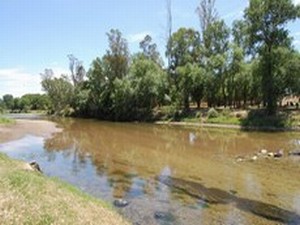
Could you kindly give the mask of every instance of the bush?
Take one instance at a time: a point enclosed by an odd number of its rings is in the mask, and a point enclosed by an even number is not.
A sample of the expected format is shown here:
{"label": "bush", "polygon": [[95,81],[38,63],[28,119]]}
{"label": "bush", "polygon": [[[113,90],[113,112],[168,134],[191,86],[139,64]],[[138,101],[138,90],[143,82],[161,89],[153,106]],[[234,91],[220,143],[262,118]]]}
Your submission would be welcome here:
{"label": "bush", "polygon": [[214,108],[210,108],[207,115],[208,118],[216,118],[220,115],[219,114]]}
{"label": "bush", "polygon": [[222,115],[226,117],[229,117],[231,113],[231,110],[228,108],[224,108],[222,111]]}

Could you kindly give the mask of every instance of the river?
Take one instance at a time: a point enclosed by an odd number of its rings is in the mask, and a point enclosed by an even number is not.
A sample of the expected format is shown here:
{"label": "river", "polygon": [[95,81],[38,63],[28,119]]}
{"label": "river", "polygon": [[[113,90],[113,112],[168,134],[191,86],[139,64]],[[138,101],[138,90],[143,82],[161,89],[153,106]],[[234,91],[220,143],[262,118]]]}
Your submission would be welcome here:
{"label": "river", "polygon": [[[263,132],[246,132],[237,130],[176,127],[164,125],[160,125],[133,123],[114,123],[80,119],[67,119],[57,121],[63,131],[56,133],[50,138],[28,135],[18,140],[1,144],[0,151],[7,153],[11,157],[28,161],[36,160],[46,175],[58,177],[76,186],[85,192],[110,202],[119,199],[125,199],[129,204],[125,207],[116,209],[136,225],[163,224],[193,225],[230,224],[300,224],[300,157],[287,155],[288,151],[300,150],[300,133],[284,132],[269,133]],[[257,160],[251,160],[262,148],[276,153],[279,149],[284,150],[284,157],[277,159],[259,155]]]}

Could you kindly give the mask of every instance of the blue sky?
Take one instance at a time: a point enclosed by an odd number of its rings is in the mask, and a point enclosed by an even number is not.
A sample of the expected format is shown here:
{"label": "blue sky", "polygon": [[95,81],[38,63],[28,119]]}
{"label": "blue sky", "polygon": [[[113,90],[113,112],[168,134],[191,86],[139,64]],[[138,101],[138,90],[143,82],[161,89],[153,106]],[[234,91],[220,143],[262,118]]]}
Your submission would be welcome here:
{"label": "blue sky", "polygon": [[[68,73],[68,62],[67,55],[71,53],[83,61],[87,69],[93,59],[104,54],[108,46],[106,34],[111,28],[118,28],[128,41],[131,53],[137,52],[139,42],[146,34],[150,34],[160,47],[160,51],[164,53],[166,22],[166,4],[164,0],[87,0],[83,1],[65,0],[0,0],[0,96],[10,92],[15,96],[20,96],[26,93],[34,93],[41,92],[39,72],[43,72],[44,68],[52,68],[57,75]],[[174,31],[182,26],[200,28],[195,10],[200,0],[172,0],[173,22]],[[225,19],[227,25],[231,25],[233,20],[242,17],[242,11],[247,5],[247,0],[230,1],[226,0],[216,0],[216,7],[221,18]],[[300,50],[300,23],[298,21],[289,25],[290,32],[294,37],[294,45]],[[300,0],[295,0],[294,2],[300,3]]]}

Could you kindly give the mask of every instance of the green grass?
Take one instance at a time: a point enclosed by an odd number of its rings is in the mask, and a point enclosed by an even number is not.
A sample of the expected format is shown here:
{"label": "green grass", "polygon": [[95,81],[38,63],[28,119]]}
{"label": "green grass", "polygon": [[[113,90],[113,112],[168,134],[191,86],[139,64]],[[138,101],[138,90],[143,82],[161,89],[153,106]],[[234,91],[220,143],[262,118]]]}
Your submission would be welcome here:
{"label": "green grass", "polygon": [[208,123],[218,124],[235,125],[241,125],[241,119],[236,117],[224,116],[220,115],[222,116],[219,116],[215,118],[209,118],[205,121]]}
{"label": "green grass", "polygon": [[28,165],[20,161],[12,160],[5,155],[0,153],[0,199],[1,211],[0,224],[6,225],[7,224],[117,224],[129,224],[125,220],[114,211],[111,205],[88,195],[76,188],[56,178],[49,178],[40,173],[28,170]]}
{"label": "green grass", "polygon": [[12,119],[7,118],[3,117],[0,116],[0,124],[13,124],[15,121]]}

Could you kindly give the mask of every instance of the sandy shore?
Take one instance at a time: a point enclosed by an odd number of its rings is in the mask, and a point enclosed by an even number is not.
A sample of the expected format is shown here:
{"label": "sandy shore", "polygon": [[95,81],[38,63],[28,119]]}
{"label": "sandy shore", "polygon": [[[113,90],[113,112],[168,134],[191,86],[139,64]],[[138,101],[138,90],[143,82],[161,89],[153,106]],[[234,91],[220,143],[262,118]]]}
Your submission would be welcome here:
{"label": "sandy shore", "polygon": [[50,137],[53,133],[62,131],[61,130],[54,122],[52,122],[44,120],[25,120],[21,119],[23,120],[16,120],[16,124],[4,125],[0,125],[0,143],[2,143],[19,139],[25,136],[26,135],[32,135],[44,137]]}

